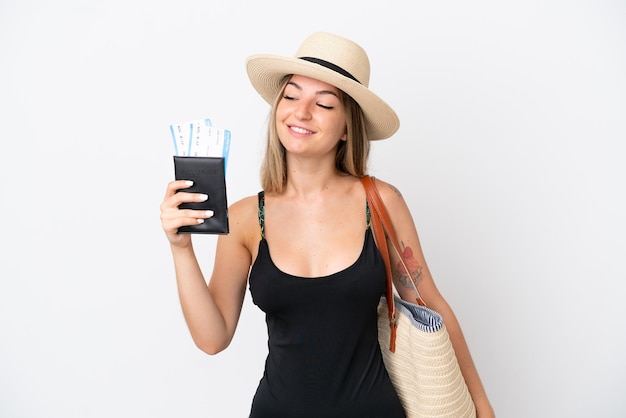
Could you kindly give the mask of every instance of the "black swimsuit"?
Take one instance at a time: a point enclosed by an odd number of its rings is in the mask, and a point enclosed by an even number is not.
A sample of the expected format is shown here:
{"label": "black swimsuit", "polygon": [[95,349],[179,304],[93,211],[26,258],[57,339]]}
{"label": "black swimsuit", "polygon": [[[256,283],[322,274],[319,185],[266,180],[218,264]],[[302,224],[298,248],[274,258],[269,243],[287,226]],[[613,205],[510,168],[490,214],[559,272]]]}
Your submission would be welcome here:
{"label": "black swimsuit", "polygon": [[263,375],[253,400],[250,418],[324,418],[339,417],[404,418],[405,414],[383,364],[377,336],[377,305],[385,290],[385,267],[369,226],[365,231],[363,250],[355,263],[343,270],[325,277],[303,278],[284,273],[274,265],[264,233],[264,200],[262,191],[259,195],[259,216],[262,234],[257,257],[252,267],[249,280],[250,291],[254,301],[266,314],[269,350]]}

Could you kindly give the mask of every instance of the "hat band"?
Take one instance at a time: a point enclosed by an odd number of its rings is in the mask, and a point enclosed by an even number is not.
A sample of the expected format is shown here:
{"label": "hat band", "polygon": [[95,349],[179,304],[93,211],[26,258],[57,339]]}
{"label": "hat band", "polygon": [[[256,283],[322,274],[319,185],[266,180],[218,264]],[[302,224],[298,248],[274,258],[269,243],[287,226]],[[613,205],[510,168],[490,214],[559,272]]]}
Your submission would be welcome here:
{"label": "hat band", "polygon": [[340,67],[334,64],[324,60],[318,58],[310,57],[298,57],[300,59],[317,64],[334,71],[361,84],[359,80],[358,80],[351,74],[347,71]]}

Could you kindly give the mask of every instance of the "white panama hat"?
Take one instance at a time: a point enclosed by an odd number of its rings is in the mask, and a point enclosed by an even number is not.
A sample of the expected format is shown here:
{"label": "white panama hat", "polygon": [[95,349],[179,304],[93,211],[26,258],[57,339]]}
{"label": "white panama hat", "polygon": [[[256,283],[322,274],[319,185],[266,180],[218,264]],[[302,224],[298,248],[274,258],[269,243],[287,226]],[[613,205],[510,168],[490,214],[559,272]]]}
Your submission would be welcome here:
{"label": "white panama hat", "polygon": [[294,57],[263,54],[250,56],[246,61],[247,72],[253,86],[266,102],[272,104],[278,93],[282,79],[287,75],[296,74],[316,79],[334,86],[351,96],[360,106],[364,115],[367,136],[369,140],[387,139],[399,129],[399,120],[393,109],[369,89],[370,67],[368,56],[362,48],[351,40],[327,32],[316,32],[304,40]]}

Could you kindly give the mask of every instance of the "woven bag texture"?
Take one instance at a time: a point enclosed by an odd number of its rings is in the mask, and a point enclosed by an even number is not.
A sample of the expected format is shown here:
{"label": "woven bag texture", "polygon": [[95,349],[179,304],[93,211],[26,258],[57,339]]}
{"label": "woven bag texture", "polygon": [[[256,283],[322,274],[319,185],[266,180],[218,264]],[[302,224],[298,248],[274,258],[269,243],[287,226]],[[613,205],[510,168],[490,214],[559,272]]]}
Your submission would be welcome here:
{"label": "woven bag texture", "polygon": [[404,301],[397,297],[394,298],[397,318],[396,352],[389,351],[390,332],[387,302],[383,296],[378,307],[378,319],[379,341],[386,369],[402,403],[408,418],[472,418],[476,416],[473,402],[462,375],[447,331],[440,315],[431,309]]}

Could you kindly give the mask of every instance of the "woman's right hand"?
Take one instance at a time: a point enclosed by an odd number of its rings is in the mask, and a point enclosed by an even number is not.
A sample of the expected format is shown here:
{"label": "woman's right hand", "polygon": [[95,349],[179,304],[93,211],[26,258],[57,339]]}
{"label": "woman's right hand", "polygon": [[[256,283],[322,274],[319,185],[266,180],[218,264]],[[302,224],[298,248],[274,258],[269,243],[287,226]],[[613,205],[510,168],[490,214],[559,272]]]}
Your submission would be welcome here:
{"label": "woman's right hand", "polygon": [[190,193],[182,191],[178,191],[192,186],[194,182],[183,180],[176,180],[168,183],[165,196],[160,206],[160,216],[162,227],[171,245],[182,247],[191,245],[191,238],[190,234],[178,234],[177,232],[179,227],[184,226],[195,225],[204,222],[204,220],[213,216],[212,211],[185,209],[179,209],[179,205],[186,202],[201,202],[207,199],[206,194],[196,193]]}

